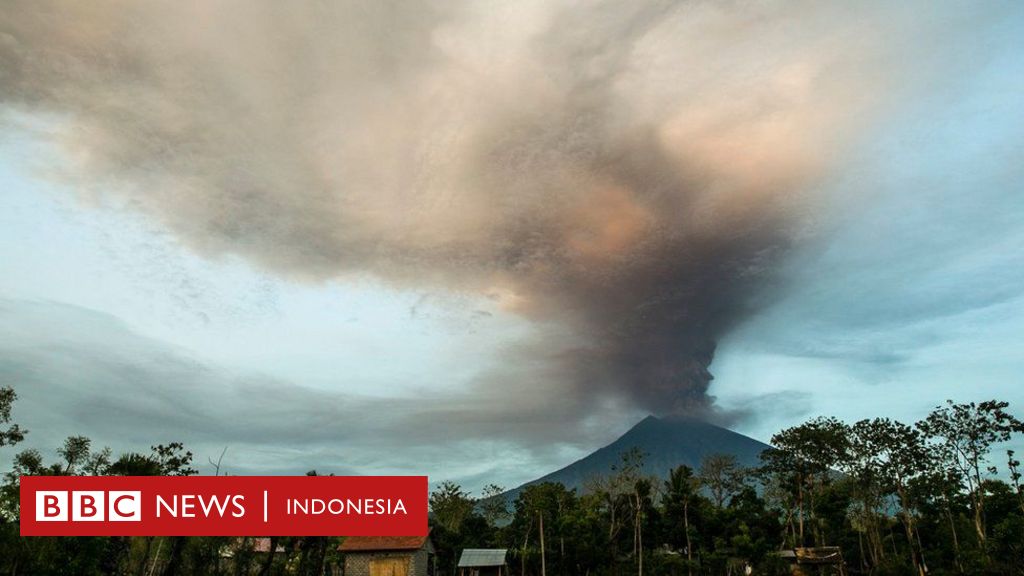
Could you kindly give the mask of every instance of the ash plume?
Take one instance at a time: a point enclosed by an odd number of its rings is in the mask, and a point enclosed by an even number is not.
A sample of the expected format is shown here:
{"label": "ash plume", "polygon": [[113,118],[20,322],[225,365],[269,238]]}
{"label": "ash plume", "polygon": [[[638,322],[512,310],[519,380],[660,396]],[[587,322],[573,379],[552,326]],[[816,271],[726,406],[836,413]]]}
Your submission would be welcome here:
{"label": "ash plume", "polygon": [[887,56],[894,50],[913,52],[941,23],[919,18],[914,9],[847,3],[561,2],[148,2],[12,0],[0,16],[0,95],[12,127],[28,114],[46,119],[43,129],[67,154],[60,171],[87,200],[124,205],[158,220],[193,250],[205,255],[235,254],[274,272],[305,281],[335,280],[369,273],[397,286],[482,294],[537,323],[539,336],[532,349],[559,374],[557,393],[581,397],[617,396],[653,412],[706,412],[715,342],[750,313],[753,300],[775,276],[786,251],[815,232],[825,200],[816,187],[861,128],[874,118],[895,77],[906,83],[912,73]]}

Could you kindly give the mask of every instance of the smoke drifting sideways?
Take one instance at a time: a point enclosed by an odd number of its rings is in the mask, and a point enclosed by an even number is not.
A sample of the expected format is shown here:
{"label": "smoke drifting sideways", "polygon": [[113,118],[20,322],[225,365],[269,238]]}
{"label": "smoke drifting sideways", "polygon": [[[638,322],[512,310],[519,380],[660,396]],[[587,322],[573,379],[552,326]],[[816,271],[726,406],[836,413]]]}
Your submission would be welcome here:
{"label": "smoke drifting sideways", "polygon": [[758,294],[774,280],[791,247],[815,238],[829,202],[818,185],[841,162],[844,152],[882,112],[896,82],[910,83],[931,39],[957,19],[925,18],[912,6],[809,2],[422,2],[150,2],[11,0],[0,15],[0,94],[9,127],[27,114],[47,117],[68,162],[58,170],[89,201],[117,203],[157,219],[193,250],[205,255],[236,254],[277,273],[303,281],[339,280],[368,273],[398,287],[483,294],[537,324],[538,341],[528,348],[561,375],[550,392],[579,399],[615,396],[654,412],[706,413],[711,407],[709,368],[718,338],[751,313]]}

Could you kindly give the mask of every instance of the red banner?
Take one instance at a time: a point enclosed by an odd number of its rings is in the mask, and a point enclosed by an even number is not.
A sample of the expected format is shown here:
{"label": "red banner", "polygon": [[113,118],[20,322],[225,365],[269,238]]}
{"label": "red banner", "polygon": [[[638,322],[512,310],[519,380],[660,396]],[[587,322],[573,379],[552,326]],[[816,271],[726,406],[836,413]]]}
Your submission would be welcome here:
{"label": "red banner", "polygon": [[20,487],[20,527],[22,536],[417,536],[427,534],[427,476],[336,477],[331,476],[271,477],[238,476],[204,477],[86,477],[22,476]]}

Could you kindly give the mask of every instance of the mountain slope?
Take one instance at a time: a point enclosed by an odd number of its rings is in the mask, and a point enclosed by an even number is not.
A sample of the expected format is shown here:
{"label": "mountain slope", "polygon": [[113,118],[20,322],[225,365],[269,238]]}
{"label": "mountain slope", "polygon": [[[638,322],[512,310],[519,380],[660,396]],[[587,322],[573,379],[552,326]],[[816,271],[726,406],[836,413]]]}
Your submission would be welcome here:
{"label": "mountain slope", "polygon": [[582,492],[586,480],[609,474],[612,466],[620,462],[623,453],[634,447],[639,448],[644,454],[644,473],[666,479],[670,470],[682,464],[698,469],[703,458],[711,454],[725,454],[734,455],[740,464],[746,466],[759,466],[759,455],[768,445],[754,439],[721,427],[697,420],[683,417],[659,417],[648,416],[612,443],[565,467],[535,480],[526,483],[506,493],[508,500],[512,501],[525,486],[545,482],[558,482]]}

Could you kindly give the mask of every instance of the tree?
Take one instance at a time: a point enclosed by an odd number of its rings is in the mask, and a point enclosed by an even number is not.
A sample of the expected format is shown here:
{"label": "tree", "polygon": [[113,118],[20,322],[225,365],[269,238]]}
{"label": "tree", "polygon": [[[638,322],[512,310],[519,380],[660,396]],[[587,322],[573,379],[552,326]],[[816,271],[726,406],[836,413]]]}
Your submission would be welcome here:
{"label": "tree", "polygon": [[159,462],[150,457],[137,453],[124,453],[108,467],[107,474],[111,475],[126,476],[156,476],[161,475],[162,469]]}
{"label": "tree", "polygon": [[[5,484],[0,490],[0,525],[6,520],[12,520],[17,517],[18,509],[18,493],[16,480],[12,483],[12,475],[20,469],[24,470],[26,466],[36,468],[41,467],[42,459],[38,452],[34,452],[21,458],[21,462],[17,456],[14,462],[15,470],[7,475]],[[17,397],[16,392],[10,387],[0,387],[0,426],[8,425],[11,420],[12,407]],[[22,429],[16,424],[11,424],[5,429],[0,428],[0,447],[11,446],[23,441],[27,431]]]}
{"label": "tree", "polygon": [[1012,485],[1017,495],[1018,503],[1022,513],[1024,513],[1024,487],[1021,482],[1022,478],[1022,474],[1020,471],[1020,461],[1015,459],[1015,452],[1012,450],[1007,450],[1008,466]]}
{"label": "tree", "polygon": [[161,471],[161,475],[170,476],[190,476],[199,473],[196,469],[191,466],[193,458],[192,452],[185,450],[184,445],[179,442],[172,442],[166,445],[157,445],[151,447],[154,460],[159,464]]}
{"label": "tree", "polygon": [[[0,426],[9,424],[11,418],[12,406],[17,397],[16,392],[10,387],[0,387]],[[16,424],[12,424],[5,430],[0,427],[0,447],[7,446],[12,446],[22,441],[27,431],[22,429]]]}
{"label": "tree", "polygon": [[485,519],[489,525],[494,526],[501,522],[505,521],[509,516],[508,506],[506,498],[504,495],[505,489],[501,486],[493,483],[485,486],[482,491],[482,496],[479,502],[479,507]]}
{"label": "tree", "polygon": [[735,455],[719,454],[706,455],[702,461],[698,475],[701,484],[708,489],[717,508],[721,508],[725,505],[726,501],[738,493],[744,488],[746,471],[738,462]]}
{"label": "tree", "polygon": [[692,575],[693,565],[693,554],[692,529],[690,521],[690,511],[697,499],[700,482],[688,466],[683,465],[671,470],[669,477],[665,482],[663,502],[667,519],[674,519],[681,514],[681,526],[673,521],[672,526],[680,526],[682,530],[682,541],[685,546],[687,561],[687,573]]}
{"label": "tree", "polygon": [[[574,490],[568,490],[561,483],[545,482],[524,487],[514,503],[514,514],[508,530],[512,544],[518,548],[521,565],[520,572],[526,572],[526,567],[540,559],[540,572],[563,573],[570,571],[566,542],[571,536],[578,507],[578,500]],[[536,542],[536,548],[530,544]]]}
{"label": "tree", "polygon": [[983,553],[986,549],[985,495],[982,482],[990,473],[986,458],[995,444],[1009,440],[1013,434],[1024,431],[1024,423],[1005,411],[1009,403],[993,400],[977,403],[955,403],[948,399],[946,405],[937,407],[921,422],[917,424],[918,429],[935,443],[936,453],[943,465],[963,483],[970,497],[975,533]]}
{"label": "tree", "polygon": [[849,457],[849,431],[847,425],[834,418],[821,417],[784,430],[773,436],[771,442],[776,448],[766,450],[762,455],[769,474],[779,475],[783,485],[788,486],[794,493],[794,501],[798,524],[798,541],[801,546],[805,544],[805,519],[810,523],[815,543],[820,546],[825,544],[822,527],[815,513],[816,500],[831,481],[835,468]]}
{"label": "tree", "polygon": [[458,532],[464,520],[472,514],[476,502],[467,493],[463,491],[460,485],[450,481],[445,481],[434,491],[429,495],[429,505],[430,511],[437,523],[452,532]]}
{"label": "tree", "polygon": [[91,441],[89,438],[82,436],[72,436],[65,439],[63,446],[57,450],[58,454],[65,460],[64,474],[73,474],[77,466],[88,458]]}
{"label": "tree", "polygon": [[885,520],[884,506],[885,496],[881,481],[880,463],[877,458],[877,453],[869,435],[865,434],[866,420],[852,426],[847,456],[840,464],[840,470],[845,474],[854,500],[857,504],[849,510],[847,516],[851,526],[857,533],[861,568],[865,570],[877,568],[885,557],[885,552],[881,528]]}
{"label": "tree", "polygon": [[638,574],[643,575],[643,521],[652,486],[651,482],[642,476],[643,462],[646,455],[638,447],[633,447],[622,454],[620,462],[611,468],[614,475],[614,484],[619,492],[625,495],[633,527],[633,552],[637,562]]}
{"label": "tree", "polygon": [[857,472],[868,472],[881,491],[895,494],[900,507],[899,516],[904,528],[912,563],[916,571],[923,576],[926,572],[922,549],[917,545],[920,539],[916,529],[916,507],[910,488],[913,479],[931,469],[933,465],[931,455],[920,432],[908,425],[885,418],[858,421],[852,428],[852,443],[863,464]]}
{"label": "tree", "polygon": [[618,477],[613,475],[605,475],[591,478],[587,480],[584,490],[588,500],[594,504],[594,508],[598,516],[607,527],[604,535],[607,545],[604,549],[610,562],[614,562],[617,554],[618,542],[618,537],[624,525],[624,519],[627,514],[627,504],[623,488]]}
{"label": "tree", "polygon": [[14,458],[12,470],[5,475],[2,490],[2,510],[0,514],[5,520],[12,521],[18,518],[20,510],[19,490],[20,476],[54,474],[60,471],[53,468],[44,466],[42,456],[38,450],[30,449],[18,453]]}
{"label": "tree", "polygon": [[[489,485],[482,493],[491,500],[476,503],[458,484],[443,482],[431,495],[431,523],[440,574],[453,574],[460,549],[507,547],[516,572],[533,576],[568,574],[603,576],[636,572],[672,576],[737,573],[748,560],[757,574],[789,573],[774,552],[783,548],[827,543],[841,548],[845,558],[861,556],[860,574],[984,574],[1024,574],[1024,512],[1020,464],[1012,451],[1006,454],[1009,474],[1001,481],[987,452],[977,448],[978,465],[962,455],[960,464],[950,459],[949,439],[946,435],[926,436],[927,423],[916,427],[880,417],[848,425],[831,418],[817,418],[776,434],[776,446],[765,453],[758,486],[729,487],[730,471],[739,467],[727,458],[703,463],[704,490],[696,472],[681,465],[655,484],[643,474],[644,454],[630,450],[581,496],[557,482],[524,487],[515,500],[509,524],[496,528],[501,512],[509,513],[499,486]],[[330,538],[275,538],[271,550],[258,565],[246,541],[237,542],[233,569],[220,564],[224,538],[19,538],[15,524],[0,521],[0,573],[39,574],[61,573],[163,575],[168,574],[247,573],[322,575],[334,548]],[[60,457],[49,462],[35,449],[16,453],[2,485],[3,519],[17,517],[18,480],[21,475],[101,474],[145,475],[194,473],[191,454],[179,443],[153,446],[151,452],[125,453],[112,460],[109,450],[94,450],[87,437],[71,436],[59,448]],[[984,498],[985,545],[970,536],[975,524],[975,498]],[[967,434],[967,440],[957,443],[969,457],[971,443],[986,439],[984,428]],[[1016,418],[992,416],[1007,435],[1016,434]],[[627,529],[634,531],[631,543],[620,534]],[[1005,411],[1005,403],[996,403],[991,409]],[[797,524],[807,521],[807,535]],[[665,553],[648,553],[658,545]]]}

